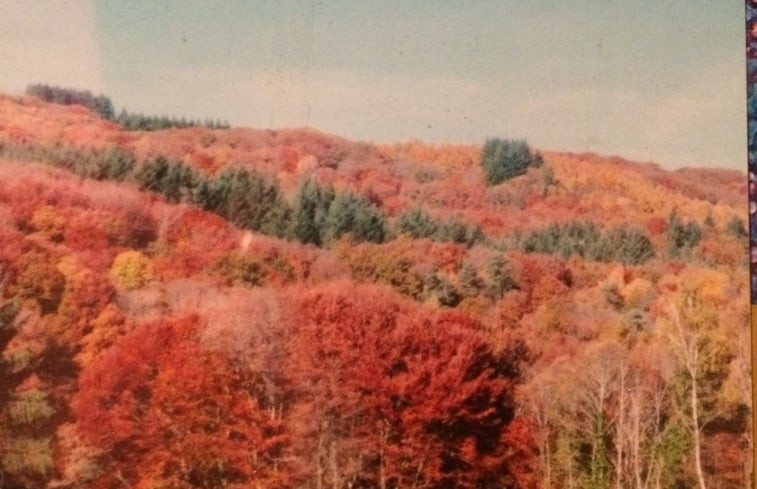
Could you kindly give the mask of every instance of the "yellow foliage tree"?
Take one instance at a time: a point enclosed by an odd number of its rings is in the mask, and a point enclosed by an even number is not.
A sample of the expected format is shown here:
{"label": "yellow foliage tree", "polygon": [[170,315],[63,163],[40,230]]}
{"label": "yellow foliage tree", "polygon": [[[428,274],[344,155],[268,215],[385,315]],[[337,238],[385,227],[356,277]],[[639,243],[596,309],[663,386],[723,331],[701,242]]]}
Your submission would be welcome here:
{"label": "yellow foliage tree", "polygon": [[137,250],[130,250],[121,253],[116,256],[110,271],[110,275],[116,286],[128,290],[132,290],[140,288],[153,279],[153,271],[150,259]]}

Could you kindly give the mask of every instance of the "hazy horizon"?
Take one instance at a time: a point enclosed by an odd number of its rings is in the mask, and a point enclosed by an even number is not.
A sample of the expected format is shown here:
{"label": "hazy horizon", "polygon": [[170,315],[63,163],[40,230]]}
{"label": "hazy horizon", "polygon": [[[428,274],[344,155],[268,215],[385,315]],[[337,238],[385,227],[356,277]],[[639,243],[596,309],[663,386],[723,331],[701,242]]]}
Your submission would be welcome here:
{"label": "hazy horizon", "polygon": [[310,127],[352,139],[377,142],[421,140],[433,143],[480,143],[489,136],[525,138],[534,146],[546,150],[588,151],[659,163],[664,167],[701,166],[746,170],[746,134],[743,2],[732,0],[715,5],[705,1],[605,2],[586,0],[558,5],[547,2],[466,2],[464,8],[448,1],[432,4],[417,2],[227,2],[221,5],[198,1],[149,2],[75,1],[58,4],[41,1],[0,0],[5,16],[0,25],[0,90],[19,94],[27,84],[40,82],[104,93],[121,109],[174,116],[223,118],[233,125],[261,128]]}

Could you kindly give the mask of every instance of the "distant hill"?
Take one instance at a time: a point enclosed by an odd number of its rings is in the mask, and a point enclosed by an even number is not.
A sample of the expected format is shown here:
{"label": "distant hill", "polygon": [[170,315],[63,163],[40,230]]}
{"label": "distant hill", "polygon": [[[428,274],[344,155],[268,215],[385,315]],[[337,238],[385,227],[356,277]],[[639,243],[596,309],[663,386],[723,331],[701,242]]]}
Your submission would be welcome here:
{"label": "distant hill", "polygon": [[480,146],[408,142],[386,145],[350,141],[312,129],[285,130],[182,128],[130,131],[81,106],[46,103],[32,97],[0,96],[0,459],[0,483],[12,487],[292,487],[438,488],[635,487],[639,480],[660,487],[691,487],[700,478],[715,488],[745,487],[751,446],[746,176],[738,171],[691,169],[673,171],[616,157],[541,151],[543,163],[499,184],[486,186]]}

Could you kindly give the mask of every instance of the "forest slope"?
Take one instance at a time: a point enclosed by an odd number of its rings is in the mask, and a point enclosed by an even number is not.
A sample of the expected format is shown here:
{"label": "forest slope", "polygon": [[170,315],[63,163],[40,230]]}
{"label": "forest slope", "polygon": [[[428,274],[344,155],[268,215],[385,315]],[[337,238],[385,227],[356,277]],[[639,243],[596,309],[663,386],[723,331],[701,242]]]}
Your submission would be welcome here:
{"label": "forest slope", "polygon": [[0,352],[1,486],[19,487],[439,487],[691,487],[700,478],[715,488],[746,487],[749,467],[748,263],[746,245],[746,179],[740,172],[691,169],[668,172],[655,165],[590,154],[542,153],[543,164],[503,183],[486,186],[479,147],[412,143],[380,146],[349,141],[315,131],[190,128],[131,132],[81,107],[48,104],[33,98],[0,96]]}

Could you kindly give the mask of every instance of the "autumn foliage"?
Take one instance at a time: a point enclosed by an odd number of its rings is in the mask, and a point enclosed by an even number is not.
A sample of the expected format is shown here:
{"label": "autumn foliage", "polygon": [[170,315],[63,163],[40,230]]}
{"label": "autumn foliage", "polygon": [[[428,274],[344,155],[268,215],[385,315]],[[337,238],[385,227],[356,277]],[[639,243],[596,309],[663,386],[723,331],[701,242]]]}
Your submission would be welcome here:
{"label": "autumn foliage", "polygon": [[214,129],[199,127],[130,131],[77,105],[49,104],[32,97],[0,97],[0,481],[1,487],[386,489],[589,488],[747,488],[751,441],[748,298],[743,175],[737,172],[685,169],[676,171],[590,154],[535,152],[514,142],[510,156],[535,159],[505,172],[509,178],[488,184],[480,147],[412,142],[381,146],[352,142],[310,130]]}

